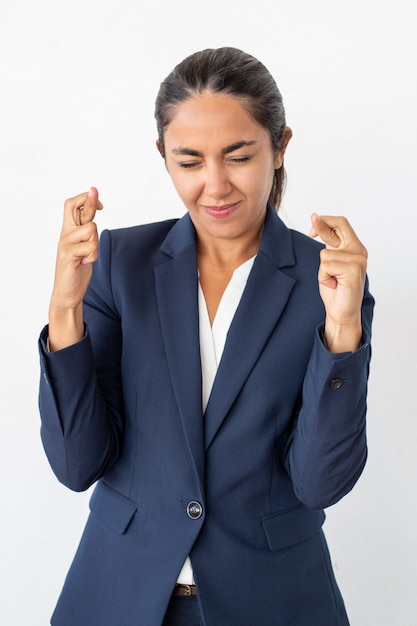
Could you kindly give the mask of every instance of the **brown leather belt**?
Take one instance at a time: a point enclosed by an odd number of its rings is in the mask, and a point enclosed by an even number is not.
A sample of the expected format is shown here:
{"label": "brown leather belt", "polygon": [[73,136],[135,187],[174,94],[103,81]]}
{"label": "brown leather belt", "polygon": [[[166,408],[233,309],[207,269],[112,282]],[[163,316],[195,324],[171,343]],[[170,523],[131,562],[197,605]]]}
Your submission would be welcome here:
{"label": "brown leather belt", "polygon": [[191,596],[196,596],[197,594],[196,585],[180,584],[177,583],[174,588],[172,596],[188,597]]}

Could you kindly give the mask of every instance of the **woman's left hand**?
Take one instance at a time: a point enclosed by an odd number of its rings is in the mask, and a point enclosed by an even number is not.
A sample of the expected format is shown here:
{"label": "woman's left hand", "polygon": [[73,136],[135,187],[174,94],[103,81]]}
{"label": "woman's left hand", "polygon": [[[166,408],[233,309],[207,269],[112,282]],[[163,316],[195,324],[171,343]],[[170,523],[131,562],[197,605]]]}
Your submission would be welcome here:
{"label": "woman's left hand", "polygon": [[319,236],[326,246],[321,252],[321,259],[318,276],[320,292],[326,310],[325,333],[325,339],[328,349],[332,352],[354,351],[358,348],[362,334],[361,317],[361,307],[364,291],[367,263],[367,250],[361,242],[345,217],[323,216],[314,213],[311,217],[312,227],[309,235],[313,237]]}

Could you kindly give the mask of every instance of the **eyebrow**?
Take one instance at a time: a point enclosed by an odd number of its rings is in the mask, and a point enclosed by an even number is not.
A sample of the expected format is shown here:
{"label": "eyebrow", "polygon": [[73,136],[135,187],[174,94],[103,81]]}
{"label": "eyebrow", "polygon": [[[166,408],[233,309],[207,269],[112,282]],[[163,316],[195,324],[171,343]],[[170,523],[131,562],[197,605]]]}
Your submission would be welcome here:
{"label": "eyebrow", "polygon": [[[243,147],[251,146],[257,143],[254,139],[253,141],[238,141],[223,148],[222,150],[222,154],[225,155],[235,151]],[[183,147],[182,147],[172,149],[172,153],[178,155],[183,155],[201,157],[204,155],[199,151]]]}

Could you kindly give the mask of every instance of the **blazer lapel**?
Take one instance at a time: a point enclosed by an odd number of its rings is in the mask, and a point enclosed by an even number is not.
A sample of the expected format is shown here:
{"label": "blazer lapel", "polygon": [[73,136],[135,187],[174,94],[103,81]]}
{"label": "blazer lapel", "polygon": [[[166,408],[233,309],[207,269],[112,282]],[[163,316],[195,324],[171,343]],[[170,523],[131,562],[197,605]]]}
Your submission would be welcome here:
{"label": "blazer lapel", "polygon": [[282,313],[295,283],[295,279],[284,272],[280,268],[294,265],[295,261],[290,233],[275,213],[269,206],[262,242],[243,295],[231,324],[224,349],[205,414],[205,444],[207,448],[212,441],[260,354]]}
{"label": "blazer lapel", "polygon": [[201,384],[201,367],[199,343],[198,296],[198,280],[196,250],[194,229],[187,214],[170,231],[161,248],[167,260],[154,267],[157,300],[164,344],[173,388],[191,455],[202,487],[204,483],[204,443]]}

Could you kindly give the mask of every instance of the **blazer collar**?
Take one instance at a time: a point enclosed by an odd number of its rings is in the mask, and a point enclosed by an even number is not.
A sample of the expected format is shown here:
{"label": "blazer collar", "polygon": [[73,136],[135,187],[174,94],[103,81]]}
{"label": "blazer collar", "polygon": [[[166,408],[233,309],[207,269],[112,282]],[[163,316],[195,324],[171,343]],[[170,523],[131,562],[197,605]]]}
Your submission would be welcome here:
{"label": "blazer collar", "polygon": [[173,226],[162,243],[160,250],[169,257],[174,258],[187,248],[191,246],[195,248],[196,244],[196,237],[195,230],[190,217],[188,213],[180,219]]}
{"label": "blazer collar", "polygon": [[296,262],[291,234],[289,230],[277,214],[273,207],[269,202],[266,215],[265,227],[259,251],[262,254],[266,255],[276,267],[292,267]]}

